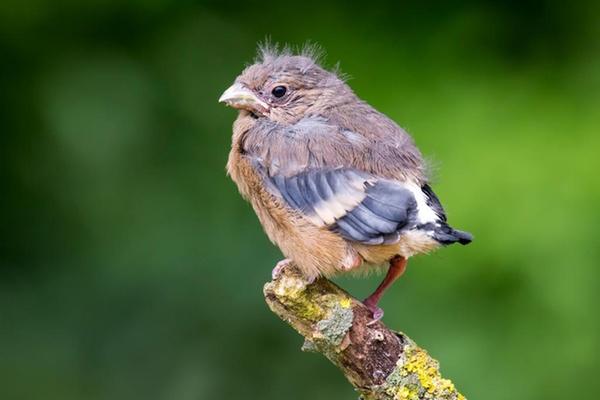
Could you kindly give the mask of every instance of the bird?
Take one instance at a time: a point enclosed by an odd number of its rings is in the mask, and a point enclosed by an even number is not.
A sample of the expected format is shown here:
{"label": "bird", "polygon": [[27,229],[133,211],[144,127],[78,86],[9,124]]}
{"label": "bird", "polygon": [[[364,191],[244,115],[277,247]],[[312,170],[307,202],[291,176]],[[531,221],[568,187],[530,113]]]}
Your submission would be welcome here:
{"label": "bird", "polygon": [[377,288],[362,303],[372,312],[373,322],[380,320],[384,313],[378,304],[384,293],[404,272],[409,258],[455,243],[468,244],[474,239],[470,233],[452,228],[448,223],[445,211],[431,187],[426,162],[411,136],[392,120],[359,98],[350,87],[338,68],[328,69],[321,66],[319,50],[309,46],[297,51],[270,45],[262,45],[253,63],[247,66],[219,98],[219,102],[239,110],[233,125],[232,143],[225,170],[238,187],[240,193],[252,206],[268,238],[279,247],[285,257],[272,271],[273,279],[287,266],[293,263],[310,282],[320,277],[329,277],[346,273],[370,271],[388,265],[387,273]]}

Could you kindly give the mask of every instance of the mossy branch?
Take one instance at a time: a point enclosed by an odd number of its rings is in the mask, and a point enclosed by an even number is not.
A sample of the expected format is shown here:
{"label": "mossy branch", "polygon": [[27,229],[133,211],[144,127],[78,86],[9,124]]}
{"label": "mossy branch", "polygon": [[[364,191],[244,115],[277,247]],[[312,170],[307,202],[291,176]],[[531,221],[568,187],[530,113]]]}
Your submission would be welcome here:
{"label": "mossy branch", "polygon": [[364,400],[414,400],[418,399],[463,400],[464,398],[455,388],[451,381],[441,377],[438,363],[404,334],[392,331],[379,322],[369,325],[371,315],[364,305],[329,280],[320,279],[310,284],[295,267],[287,266],[282,269],[278,277],[264,286],[264,293],[267,303],[273,312],[289,324],[306,339],[302,350],[322,353],[340,369]]}

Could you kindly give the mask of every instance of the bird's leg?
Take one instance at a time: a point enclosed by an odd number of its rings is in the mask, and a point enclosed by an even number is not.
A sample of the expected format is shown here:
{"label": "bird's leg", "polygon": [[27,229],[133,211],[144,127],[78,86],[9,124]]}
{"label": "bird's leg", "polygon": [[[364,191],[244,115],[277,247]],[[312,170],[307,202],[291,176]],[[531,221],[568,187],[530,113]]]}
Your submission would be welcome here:
{"label": "bird's leg", "polygon": [[373,313],[373,320],[369,324],[375,323],[383,317],[384,313],[382,309],[377,305],[387,288],[398,278],[404,273],[407,263],[407,258],[400,256],[396,256],[390,260],[390,265],[387,273],[384,279],[373,293],[363,301],[364,305]]}

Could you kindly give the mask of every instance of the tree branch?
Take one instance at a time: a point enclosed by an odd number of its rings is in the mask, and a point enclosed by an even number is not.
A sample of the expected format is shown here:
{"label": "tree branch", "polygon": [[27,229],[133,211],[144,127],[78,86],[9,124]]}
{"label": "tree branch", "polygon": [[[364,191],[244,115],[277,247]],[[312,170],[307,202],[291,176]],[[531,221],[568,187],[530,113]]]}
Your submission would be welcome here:
{"label": "tree branch", "polygon": [[392,331],[379,322],[368,325],[371,320],[370,311],[361,303],[329,280],[320,279],[310,284],[295,267],[283,267],[278,277],[264,286],[265,299],[272,311],[289,324],[306,339],[302,350],[322,353],[340,369],[364,400],[414,400],[419,399],[464,400],[451,381],[441,377],[438,363],[404,334]]}

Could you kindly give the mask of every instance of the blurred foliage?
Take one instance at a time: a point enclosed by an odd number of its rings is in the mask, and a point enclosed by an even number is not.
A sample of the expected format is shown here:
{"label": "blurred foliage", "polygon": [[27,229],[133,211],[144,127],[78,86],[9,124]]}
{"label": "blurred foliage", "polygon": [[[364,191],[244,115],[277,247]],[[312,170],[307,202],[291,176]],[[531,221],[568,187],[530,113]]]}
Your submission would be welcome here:
{"label": "blurred foliage", "polygon": [[[388,325],[404,329],[442,363],[443,370],[470,399],[556,399],[597,394],[600,385],[595,376],[600,366],[600,286],[600,246],[595,232],[600,221],[600,159],[600,8],[597,2],[520,1],[371,2],[218,2],[149,0],[33,1],[4,0],[0,5],[0,179],[0,399],[348,399],[356,396],[326,359],[299,353],[300,338],[271,314],[263,303],[261,288],[280,254],[266,239],[254,215],[224,173],[234,112],[215,101],[254,54],[256,43],[266,37],[297,46],[310,39],[325,47],[329,66],[338,61],[358,94],[409,130],[434,167],[435,188],[447,208],[452,224],[475,233],[476,241],[468,247],[454,247],[412,260],[408,272],[383,301]],[[365,279],[339,278],[339,282],[360,298],[374,288],[379,277]]]}

